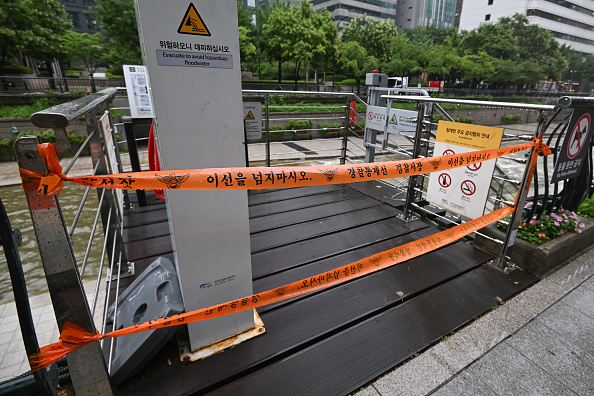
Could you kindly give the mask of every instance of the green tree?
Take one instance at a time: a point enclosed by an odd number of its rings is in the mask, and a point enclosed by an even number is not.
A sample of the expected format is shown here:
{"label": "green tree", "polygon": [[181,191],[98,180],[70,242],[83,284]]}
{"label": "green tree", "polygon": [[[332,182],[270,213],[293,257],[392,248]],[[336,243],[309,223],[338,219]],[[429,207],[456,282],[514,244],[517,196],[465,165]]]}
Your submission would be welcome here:
{"label": "green tree", "polygon": [[428,51],[428,64],[426,70],[430,79],[441,80],[448,80],[453,69],[455,71],[459,68],[460,59],[453,46],[451,38],[447,37],[443,43],[432,50]]}
{"label": "green tree", "polygon": [[7,59],[20,53],[46,61],[50,72],[52,71],[50,65],[54,59],[61,59],[64,51],[59,37],[72,26],[66,17],[66,13],[63,6],[55,0],[0,0],[0,73]]}
{"label": "green tree", "polygon": [[379,66],[379,61],[373,56],[368,54],[365,48],[354,41],[343,42],[338,45],[338,54],[337,63],[344,69],[351,71],[355,76],[357,84],[357,91],[359,94],[360,80],[366,73],[371,72]]}
{"label": "green tree", "polygon": [[314,11],[312,5],[303,0],[298,7],[277,7],[272,10],[267,21],[262,27],[262,31],[268,42],[268,48],[277,58],[279,65],[278,81],[281,82],[281,68],[283,60],[290,60],[294,62],[294,73],[295,83],[297,83],[301,66],[311,64],[314,59],[331,56],[336,41],[337,30],[327,10],[321,11]]}
{"label": "green tree", "polygon": [[427,60],[426,56],[426,51],[422,50],[418,47],[411,44],[406,36],[400,35],[392,38],[389,47],[390,60],[382,66],[382,71],[390,75],[397,76],[407,76],[420,74],[423,70],[423,65]]}
{"label": "green tree", "polygon": [[92,10],[102,30],[106,41],[105,56],[110,63],[120,66],[124,64],[142,64],[142,59],[134,5],[134,0],[99,0]]}
{"label": "green tree", "polygon": [[105,51],[101,42],[101,35],[98,33],[91,35],[87,33],[79,33],[72,31],[67,31],[62,39],[67,49],[66,57],[70,60],[82,61],[91,76],[92,91],[96,93],[96,89],[93,74],[96,72],[97,68],[105,64],[103,60]]}
{"label": "green tree", "polygon": [[389,48],[391,40],[397,36],[397,28],[388,20],[380,21],[367,17],[352,19],[347,28],[342,31],[342,41],[347,42],[352,41],[356,42],[367,51],[368,55],[373,56],[382,63],[388,62],[390,57]]}

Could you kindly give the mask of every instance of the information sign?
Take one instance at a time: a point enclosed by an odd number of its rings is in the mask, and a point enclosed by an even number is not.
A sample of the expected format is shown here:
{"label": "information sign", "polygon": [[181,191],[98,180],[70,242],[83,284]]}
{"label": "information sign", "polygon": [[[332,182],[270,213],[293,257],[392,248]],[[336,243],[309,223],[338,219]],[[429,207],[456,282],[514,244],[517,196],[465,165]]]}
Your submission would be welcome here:
{"label": "information sign", "polygon": [[124,77],[126,85],[127,93],[131,116],[133,118],[151,118],[154,116],[147,70],[145,66],[139,65],[123,65]]}
{"label": "information sign", "polygon": [[[477,218],[482,216],[490,185],[495,165],[495,159],[480,163],[451,169],[438,174],[432,173],[429,179],[427,201],[456,213],[471,218]],[[439,121],[434,151],[434,155],[449,155],[498,148],[500,145],[504,129],[444,121]]]}
{"label": "information sign", "polygon": [[262,138],[262,104],[259,102],[243,102],[243,108],[244,126],[246,133],[246,138],[249,140],[258,140]]}
{"label": "information sign", "polygon": [[592,119],[591,115],[587,109],[575,109],[570,122],[560,151],[558,157],[551,180],[551,184],[561,180],[574,178],[579,174],[592,140]]}

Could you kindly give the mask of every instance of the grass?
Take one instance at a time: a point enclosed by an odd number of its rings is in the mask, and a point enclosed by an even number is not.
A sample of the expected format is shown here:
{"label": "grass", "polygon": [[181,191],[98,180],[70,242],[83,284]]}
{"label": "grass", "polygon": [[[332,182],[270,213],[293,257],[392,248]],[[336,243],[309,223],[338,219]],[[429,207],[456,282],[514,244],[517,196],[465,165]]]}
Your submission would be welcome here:
{"label": "grass", "polygon": [[56,103],[49,99],[45,98],[41,98],[32,105],[15,106],[5,107],[0,107],[0,118],[30,118],[32,114],[39,111],[44,110],[55,105]]}
{"label": "grass", "polygon": [[578,215],[589,219],[594,219],[594,196],[590,196],[592,197],[587,198],[582,202],[577,211]]}

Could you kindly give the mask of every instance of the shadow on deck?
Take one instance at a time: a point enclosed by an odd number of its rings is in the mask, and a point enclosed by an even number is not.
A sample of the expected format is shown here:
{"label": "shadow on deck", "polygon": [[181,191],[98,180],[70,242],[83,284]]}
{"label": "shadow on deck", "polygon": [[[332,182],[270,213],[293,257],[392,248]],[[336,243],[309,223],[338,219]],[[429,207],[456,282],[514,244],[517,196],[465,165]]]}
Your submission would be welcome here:
{"label": "shadow on deck", "polygon": [[[180,364],[176,340],[171,341],[145,369],[115,390],[117,394],[136,395],[188,394],[269,395],[345,395],[358,389],[461,326],[534,283],[537,279],[518,270],[506,276],[483,264],[493,257],[462,242],[458,242],[426,255],[332,288],[260,308],[258,312],[266,327],[266,333],[225,352],[185,366]],[[391,248],[436,233],[437,229],[420,221],[405,223],[395,218],[401,211],[381,201],[397,192],[381,182],[364,182],[353,187],[344,185],[249,192],[249,202],[254,293],[260,292],[327,271]],[[135,262],[137,275],[157,256],[173,258],[165,205],[158,203],[127,214],[124,234],[129,260]],[[127,286],[132,280],[123,279],[121,287]]]}

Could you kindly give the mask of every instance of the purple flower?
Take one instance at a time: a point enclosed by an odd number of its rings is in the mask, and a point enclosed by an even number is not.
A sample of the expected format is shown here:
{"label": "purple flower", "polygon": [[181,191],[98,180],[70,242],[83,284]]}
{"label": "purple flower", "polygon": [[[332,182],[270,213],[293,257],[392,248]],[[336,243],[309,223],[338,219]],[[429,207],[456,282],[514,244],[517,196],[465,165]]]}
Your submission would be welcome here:
{"label": "purple flower", "polygon": [[554,225],[558,227],[559,225],[560,227],[560,223],[556,221],[555,221]]}

